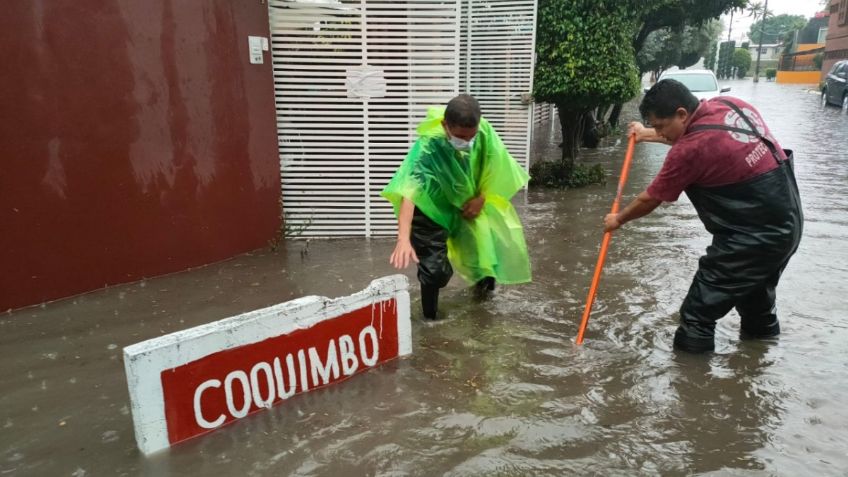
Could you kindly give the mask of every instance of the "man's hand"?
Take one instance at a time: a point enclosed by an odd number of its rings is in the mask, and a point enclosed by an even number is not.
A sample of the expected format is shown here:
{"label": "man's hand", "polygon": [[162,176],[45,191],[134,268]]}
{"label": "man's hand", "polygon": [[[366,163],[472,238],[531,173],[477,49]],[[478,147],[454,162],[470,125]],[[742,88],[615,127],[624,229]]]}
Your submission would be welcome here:
{"label": "man's hand", "polygon": [[481,195],[470,200],[463,205],[462,210],[462,214],[465,219],[473,219],[477,217],[480,213],[485,203],[485,198]]}
{"label": "man's hand", "polygon": [[673,145],[667,138],[658,134],[654,128],[649,128],[638,122],[631,122],[628,126],[627,136],[634,135],[637,143],[646,142],[662,143],[668,145]]}
{"label": "man's hand", "polygon": [[635,135],[637,143],[644,141],[653,135],[653,130],[646,128],[642,123],[638,122],[631,122],[628,126],[627,136]]}
{"label": "man's hand", "polygon": [[411,262],[419,263],[419,260],[408,238],[405,239],[399,238],[395,248],[390,258],[390,264],[394,266],[395,268],[400,269],[406,268]]}
{"label": "man's hand", "polygon": [[643,191],[629,204],[617,214],[607,214],[604,218],[604,232],[612,232],[616,230],[626,223],[644,216],[650,213],[660,205],[662,201],[653,198],[647,191]]}
{"label": "man's hand", "polygon": [[607,214],[604,219],[604,232],[612,232],[616,230],[621,227],[622,223],[619,221],[618,214]]}

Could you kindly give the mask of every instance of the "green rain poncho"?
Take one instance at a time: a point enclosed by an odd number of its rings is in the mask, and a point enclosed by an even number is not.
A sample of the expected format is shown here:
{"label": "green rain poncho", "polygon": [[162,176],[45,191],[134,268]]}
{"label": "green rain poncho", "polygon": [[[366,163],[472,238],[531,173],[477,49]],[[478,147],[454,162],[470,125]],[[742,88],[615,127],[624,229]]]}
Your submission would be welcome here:
{"label": "green rain poncho", "polygon": [[[499,283],[508,284],[525,283],[531,280],[529,259],[521,223],[509,199],[527,183],[530,177],[511,156],[495,131],[485,119],[481,119],[478,132],[472,148],[469,152],[458,152],[448,141],[441,123],[444,117],[445,107],[434,107],[429,109],[427,118],[417,127],[419,137],[396,173],[381,194],[392,203],[397,217],[403,198],[407,198],[428,217],[448,231],[448,257],[454,269],[471,285],[486,277],[494,277]],[[462,206],[469,200],[479,195],[485,196],[485,204],[478,218],[467,220],[462,217]]]}

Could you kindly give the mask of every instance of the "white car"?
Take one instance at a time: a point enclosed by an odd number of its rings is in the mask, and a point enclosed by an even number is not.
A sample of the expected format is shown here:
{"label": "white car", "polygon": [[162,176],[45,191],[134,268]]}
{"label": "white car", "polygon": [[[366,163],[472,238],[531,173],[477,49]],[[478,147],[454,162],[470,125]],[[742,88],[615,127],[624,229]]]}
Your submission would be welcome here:
{"label": "white car", "polygon": [[670,79],[674,79],[685,85],[699,100],[704,99],[710,99],[730,91],[730,87],[720,87],[714,73],[709,70],[676,70],[663,73],[658,80]]}

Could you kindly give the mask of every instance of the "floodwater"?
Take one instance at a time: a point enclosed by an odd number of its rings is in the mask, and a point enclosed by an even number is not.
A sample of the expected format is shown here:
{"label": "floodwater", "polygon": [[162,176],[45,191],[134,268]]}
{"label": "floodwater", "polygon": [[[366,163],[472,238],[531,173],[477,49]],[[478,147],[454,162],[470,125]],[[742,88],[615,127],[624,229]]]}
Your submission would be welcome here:
{"label": "floodwater", "polygon": [[[693,356],[671,351],[679,306],[709,238],[685,198],[615,233],[585,344],[576,347],[574,340],[601,238],[601,219],[611,205],[625,144],[614,137],[583,158],[602,164],[611,172],[608,185],[568,191],[533,190],[518,199],[536,275],[533,284],[500,288],[490,302],[476,304],[457,276],[443,293],[444,322],[422,324],[413,270],[413,354],[334,386],[295,398],[211,434],[146,458],[135,447],[121,348],[132,343],[308,294],[339,296],[364,288],[372,278],[394,273],[388,264],[392,240],[312,241],[304,257],[304,242],[290,241],[282,251],[254,253],[196,270],[118,287],[3,315],[0,320],[0,475],[69,476],[472,475],[848,475],[848,279],[848,118],[836,108],[821,109],[817,95],[803,87],[732,81],[733,93],[757,106],[784,147],[793,148],[806,217],[805,236],[777,291],[783,335],[770,341],[740,341],[735,312],[719,322],[714,354]],[[627,189],[628,199],[644,188],[661,165],[666,146],[639,144]],[[537,155],[557,155],[556,138],[544,135],[544,126],[534,145]],[[624,119],[635,117],[632,105]]]}

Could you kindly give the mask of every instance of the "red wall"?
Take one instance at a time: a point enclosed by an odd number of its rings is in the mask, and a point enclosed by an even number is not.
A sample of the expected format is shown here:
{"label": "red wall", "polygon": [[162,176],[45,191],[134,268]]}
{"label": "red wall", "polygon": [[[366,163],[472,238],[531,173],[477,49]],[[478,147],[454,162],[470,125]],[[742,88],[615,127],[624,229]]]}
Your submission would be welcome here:
{"label": "red wall", "polygon": [[267,5],[257,0],[6,0],[0,18],[0,292],[0,311],[217,261],[266,245],[278,229],[280,188],[272,76],[269,52],[263,65],[248,64],[248,35],[268,36]]}

